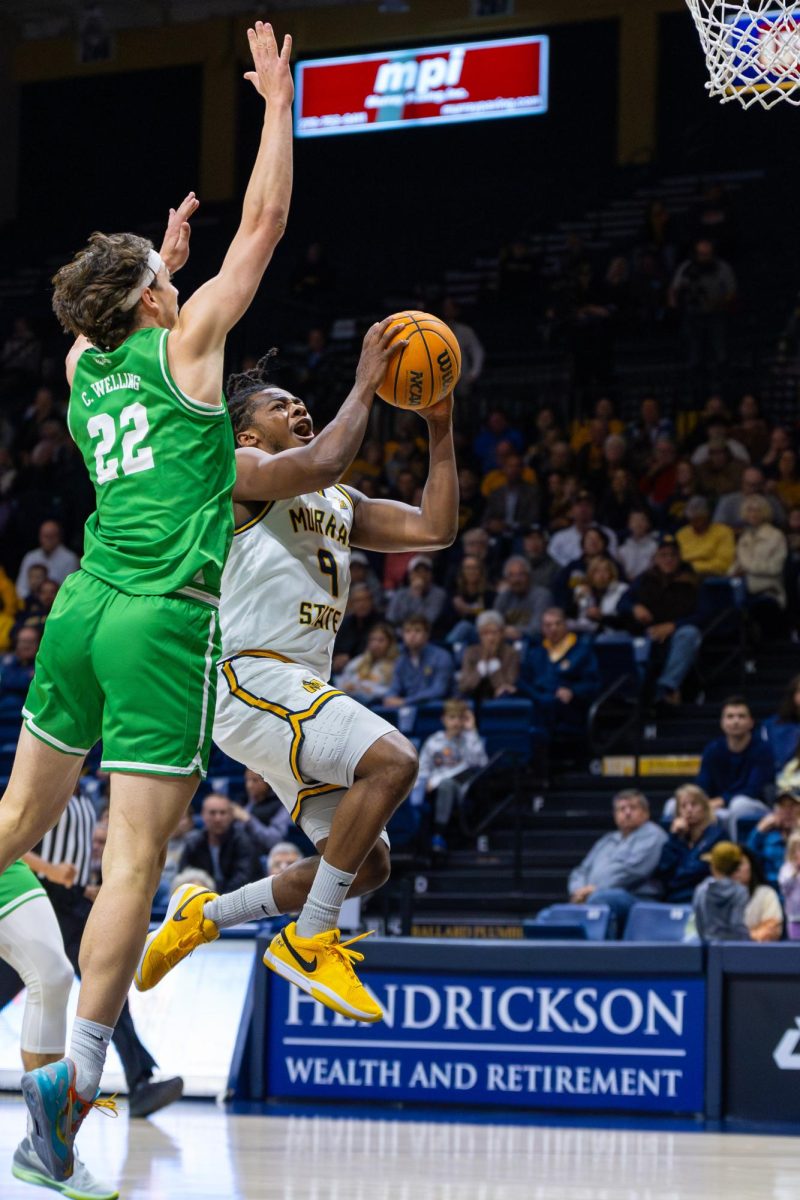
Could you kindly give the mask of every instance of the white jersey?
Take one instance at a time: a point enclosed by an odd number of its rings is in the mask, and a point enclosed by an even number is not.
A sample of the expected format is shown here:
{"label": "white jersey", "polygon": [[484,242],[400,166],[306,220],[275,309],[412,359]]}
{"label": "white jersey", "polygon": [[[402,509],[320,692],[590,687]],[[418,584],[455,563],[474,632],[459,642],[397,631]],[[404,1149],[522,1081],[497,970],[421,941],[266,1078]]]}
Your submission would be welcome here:
{"label": "white jersey", "polygon": [[330,676],[334,641],[346,609],[350,582],[350,536],[354,515],[353,501],[345,489],[337,485],[318,492],[269,503],[250,520],[235,529],[233,541],[222,578],[220,610],[223,661],[247,650],[269,651],[303,665],[326,682]]}

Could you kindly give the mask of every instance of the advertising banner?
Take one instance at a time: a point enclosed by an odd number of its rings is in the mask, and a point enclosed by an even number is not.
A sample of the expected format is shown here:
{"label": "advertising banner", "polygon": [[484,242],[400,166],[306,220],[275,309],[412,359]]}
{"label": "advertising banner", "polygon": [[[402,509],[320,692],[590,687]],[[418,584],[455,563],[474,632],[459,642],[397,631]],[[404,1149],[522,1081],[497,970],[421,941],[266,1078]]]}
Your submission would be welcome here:
{"label": "advertising banner", "polygon": [[585,1110],[692,1113],[703,1109],[705,1049],[705,985],[703,979],[529,978],[470,975],[428,975],[370,972],[366,983],[385,1009],[385,1020],[369,1027],[338,1016],[278,977],[271,980],[267,1064],[268,1094],[272,1097],[300,1097],[322,1100],[414,1101],[421,1103]]}
{"label": "advertising banner", "polygon": [[796,976],[786,975],[762,978],[727,977],[725,996],[725,1040],[722,1060],[725,1116],[745,1119],[800,1122],[800,996]]}
{"label": "advertising banner", "polygon": [[394,129],[417,125],[430,125],[539,114],[548,111],[548,39],[545,35],[403,50],[299,62],[295,70],[295,129],[297,137],[306,137]]}

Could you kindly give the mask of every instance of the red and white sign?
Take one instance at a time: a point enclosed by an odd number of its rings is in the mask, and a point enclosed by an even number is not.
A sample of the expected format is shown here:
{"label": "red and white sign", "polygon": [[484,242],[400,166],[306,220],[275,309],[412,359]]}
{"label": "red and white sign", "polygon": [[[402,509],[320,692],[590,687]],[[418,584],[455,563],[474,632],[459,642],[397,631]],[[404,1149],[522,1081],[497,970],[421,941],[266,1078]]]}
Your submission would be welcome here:
{"label": "red and white sign", "polygon": [[548,111],[548,36],[527,37],[405,50],[299,62],[296,71],[295,129],[297,137],[307,137],[499,118],[539,114]]}

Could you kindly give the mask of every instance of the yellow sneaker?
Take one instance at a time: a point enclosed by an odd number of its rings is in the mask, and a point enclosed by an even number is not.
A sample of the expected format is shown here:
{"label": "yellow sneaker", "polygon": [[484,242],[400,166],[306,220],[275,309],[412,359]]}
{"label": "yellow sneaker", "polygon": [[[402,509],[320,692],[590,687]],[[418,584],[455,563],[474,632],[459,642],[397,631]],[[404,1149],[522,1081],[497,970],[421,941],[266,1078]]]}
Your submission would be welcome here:
{"label": "yellow sneaker", "polygon": [[135,987],[140,991],[149,990],[157,985],[171,969],[200,945],[214,941],[219,937],[219,931],[214,922],[204,917],[203,908],[206,902],[217,898],[217,894],[194,884],[187,884],[178,888],[171,897],[165,917],[161,925],[148,935],[134,977]]}
{"label": "yellow sneaker", "polygon": [[285,979],[301,988],[323,1004],[345,1016],[364,1022],[375,1022],[383,1019],[383,1011],[359,980],[353,968],[353,963],[363,961],[363,955],[348,948],[356,941],[370,934],[364,933],[346,942],[340,942],[338,928],[309,938],[301,938],[296,935],[296,922],[292,922],[275,936],[263,957],[264,964]]}

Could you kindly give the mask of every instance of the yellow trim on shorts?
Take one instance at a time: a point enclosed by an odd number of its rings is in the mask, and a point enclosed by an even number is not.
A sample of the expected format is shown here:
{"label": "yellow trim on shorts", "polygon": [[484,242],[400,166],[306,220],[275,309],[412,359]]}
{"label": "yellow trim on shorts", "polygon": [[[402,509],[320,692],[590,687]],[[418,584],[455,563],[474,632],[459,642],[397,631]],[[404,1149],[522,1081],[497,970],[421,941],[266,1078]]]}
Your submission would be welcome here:
{"label": "yellow trim on shorts", "polygon": [[[320,696],[306,709],[293,713],[284,706],[269,701],[250,692],[240,684],[236,676],[232,658],[221,664],[222,671],[232,695],[249,706],[271,714],[289,723],[293,731],[293,736],[289,754],[289,765],[293,776],[298,783],[306,783],[299,769],[298,762],[299,754],[304,736],[302,727],[304,722],[313,718],[330,699],[345,694],[337,689],[331,689]],[[293,662],[274,652],[266,651],[250,651],[246,656],[275,658],[280,661]],[[237,657],[245,656],[244,652]]]}
{"label": "yellow trim on shorts", "polygon": [[234,536],[244,532],[256,525],[266,516],[274,505],[275,501],[269,501],[257,515],[245,523],[234,528]]}
{"label": "yellow trim on shorts", "polygon": [[301,790],[298,794],[296,803],[291,814],[292,820],[297,823],[301,808],[302,803],[308,798],[336,791],[346,790],[339,784],[319,784]]}

